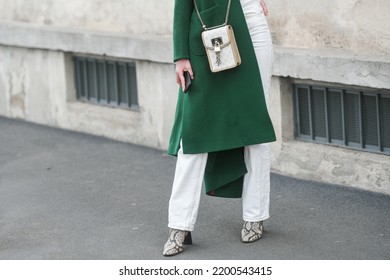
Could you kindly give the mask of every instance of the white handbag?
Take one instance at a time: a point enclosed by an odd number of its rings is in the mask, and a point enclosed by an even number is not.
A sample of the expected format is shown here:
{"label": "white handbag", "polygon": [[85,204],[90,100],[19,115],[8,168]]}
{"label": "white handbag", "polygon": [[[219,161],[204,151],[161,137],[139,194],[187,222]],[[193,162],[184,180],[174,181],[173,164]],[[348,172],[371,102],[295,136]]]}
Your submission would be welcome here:
{"label": "white handbag", "polygon": [[201,23],[204,30],[201,35],[202,39],[207,55],[211,72],[218,72],[229,69],[237,67],[241,64],[241,59],[236,42],[232,26],[227,24],[228,19],[230,11],[231,0],[229,0],[226,16],[225,23],[221,25],[209,28],[207,28],[201,17],[201,16],[197,7],[196,0],[194,0],[194,5],[199,19]]}

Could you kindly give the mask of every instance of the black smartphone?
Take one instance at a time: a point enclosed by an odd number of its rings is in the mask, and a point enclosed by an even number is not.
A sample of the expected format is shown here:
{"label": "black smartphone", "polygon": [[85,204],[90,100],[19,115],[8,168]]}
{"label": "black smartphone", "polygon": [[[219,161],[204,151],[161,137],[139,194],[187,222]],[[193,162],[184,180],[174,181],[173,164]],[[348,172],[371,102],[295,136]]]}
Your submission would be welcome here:
{"label": "black smartphone", "polygon": [[185,82],[185,88],[183,90],[184,93],[187,93],[191,85],[192,81],[190,75],[188,71],[184,71],[183,76],[184,74]]}

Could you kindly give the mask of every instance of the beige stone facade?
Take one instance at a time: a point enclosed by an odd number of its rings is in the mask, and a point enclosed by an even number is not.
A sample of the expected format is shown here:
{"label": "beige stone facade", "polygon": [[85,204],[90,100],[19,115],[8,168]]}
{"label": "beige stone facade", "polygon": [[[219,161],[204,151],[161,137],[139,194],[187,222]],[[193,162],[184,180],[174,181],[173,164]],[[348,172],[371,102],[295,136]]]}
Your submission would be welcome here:
{"label": "beige stone facade", "polygon": [[[166,149],[174,112],[177,88],[174,79],[171,38],[172,30],[173,0],[150,0],[112,1],[90,0],[71,1],[59,0],[20,0],[12,1],[0,0],[0,88],[0,115],[62,128],[86,132],[161,149]],[[275,60],[272,84],[270,110],[279,140],[273,144],[273,171],[306,179],[330,182],[390,194],[390,155],[367,152],[296,140],[294,134],[292,83],[297,82],[345,87],[350,86],[390,91],[390,21],[386,19],[390,13],[390,0],[303,1],[269,0],[269,22],[275,46]],[[72,58],[73,53],[136,62],[139,105],[139,110],[134,110],[95,105],[78,101],[75,92],[74,70]]]}

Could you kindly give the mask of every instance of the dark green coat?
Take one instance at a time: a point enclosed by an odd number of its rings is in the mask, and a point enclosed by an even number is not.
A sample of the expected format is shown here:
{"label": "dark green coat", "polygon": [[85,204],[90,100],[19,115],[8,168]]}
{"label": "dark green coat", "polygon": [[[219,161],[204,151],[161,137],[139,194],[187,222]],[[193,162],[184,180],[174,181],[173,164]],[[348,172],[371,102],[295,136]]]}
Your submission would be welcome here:
{"label": "dark green coat", "polygon": [[[210,71],[207,57],[201,39],[202,28],[193,5],[193,0],[175,0],[173,41],[174,45],[174,61],[181,59],[190,59],[195,78],[188,93],[184,94],[180,88],[177,104],[175,119],[169,144],[168,153],[176,156],[182,139],[184,154],[209,153],[205,176],[206,192],[212,195],[230,197],[240,197],[242,190],[242,179],[246,171],[243,153],[243,146],[275,141],[275,133],[267,109],[258,65],[250,36],[239,0],[232,0],[232,4],[228,24],[232,25],[241,57],[242,63],[239,67],[230,70],[214,73]],[[204,23],[209,27],[223,24],[229,0],[196,0]]]}

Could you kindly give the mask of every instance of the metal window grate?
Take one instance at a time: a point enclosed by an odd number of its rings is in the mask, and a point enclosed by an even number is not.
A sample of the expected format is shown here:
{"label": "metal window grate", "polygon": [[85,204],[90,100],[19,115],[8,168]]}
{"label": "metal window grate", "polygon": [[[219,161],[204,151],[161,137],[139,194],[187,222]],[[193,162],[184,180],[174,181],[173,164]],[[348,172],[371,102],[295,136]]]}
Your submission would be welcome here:
{"label": "metal window grate", "polygon": [[76,90],[78,99],[93,103],[137,109],[138,107],[137,80],[135,63],[88,57],[76,56],[74,58]]}
{"label": "metal window grate", "polygon": [[336,89],[318,86],[295,84],[294,89],[295,134],[297,139],[326,143],[339,146],[343,146],[390,154],[390,93],[355,91],[343,89]]}

